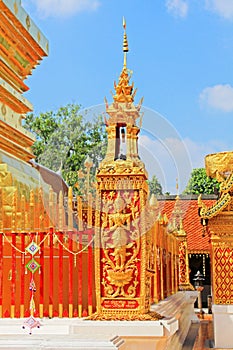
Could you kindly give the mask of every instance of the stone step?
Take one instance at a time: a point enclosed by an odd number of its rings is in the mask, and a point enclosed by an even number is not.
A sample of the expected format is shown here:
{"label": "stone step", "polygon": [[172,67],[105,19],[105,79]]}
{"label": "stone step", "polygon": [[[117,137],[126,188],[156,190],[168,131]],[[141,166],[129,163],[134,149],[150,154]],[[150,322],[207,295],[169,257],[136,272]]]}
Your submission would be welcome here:
{"label": "stone step", "polygon": [[[43,319],[37,319],[40,324],[40,328],[35,327],[31,329],[25,323],[26,319],[0,319],[0,350],[15,349],[27,349],[40,350],[44,349],[49,350],[54,350],[58,349],[67,350],[71,349],[100,350],[117,350],[124,341],[115,334],[111,337],[102,336],[94,330],[90,330],[90,328],[83,319],[55,318],[51,319],[45,318]],[[77,327],[83,329],[83,328],[88,328],[86,332],[81,331],[76,334],[72,332],[73,327]]]}
{"label": "stone step", "polygon": [[20,336],[16,337],[12,335],[5,337],[1,336],[0,343],[0,350],[15,349],[24,349],[43,350],[41,349],[54,350],[58,349],[67,350],[71,349],[100,350],[116,350],[124,343],[119,337],[115,337],[114,339],[107,341],[100,340],[96,339],[83,339],[75,338],[70,336],[64,337],[55,337],[49,336],[45,337],[34,335]]}

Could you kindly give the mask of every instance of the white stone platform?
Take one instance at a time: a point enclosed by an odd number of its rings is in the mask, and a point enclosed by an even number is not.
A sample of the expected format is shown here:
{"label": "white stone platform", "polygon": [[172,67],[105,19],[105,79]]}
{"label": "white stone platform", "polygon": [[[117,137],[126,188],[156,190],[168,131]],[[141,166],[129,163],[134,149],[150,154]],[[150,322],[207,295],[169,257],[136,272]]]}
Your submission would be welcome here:
{"label": "white stone platform", "polygon": [[61,349],[66,350],[70,349],[101,350],[115,349],[126,350],[142,350],[181,349],[191,323],[195,316],[193,304],[196,298],[196,292],[180,292],[155,305],[152,306],[152,310],[161,314],[164,318],[158,321],[93,321],[76,318],[71,319],[67,318],[54,318],[52,319],[44,318],[40,320],[41,328],[32,328],[32,334],[29,335],[29,328],[22,329],[24,319],[0,319],[0,349],[30,349],[37,350],[45,349],[50,350]]}
{"label": "white stone platform", "polygon": [[212,307],[213,318],[214,332],[214,339],[215,347],[218,348],[229,349],[233,349],[233,306],[232,304],[226,305],[219,305],[213,304]]}

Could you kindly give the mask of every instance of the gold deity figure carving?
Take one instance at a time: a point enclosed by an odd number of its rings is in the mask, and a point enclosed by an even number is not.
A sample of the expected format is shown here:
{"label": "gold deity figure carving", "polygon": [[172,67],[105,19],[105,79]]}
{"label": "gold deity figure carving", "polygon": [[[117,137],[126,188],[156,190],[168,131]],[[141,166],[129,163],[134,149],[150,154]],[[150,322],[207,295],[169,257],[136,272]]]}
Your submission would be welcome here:
{"label": "gold deity figure carving", "polygon": [[[131,253],[127,253],[127,248],[131,247],[133,243],[128,243],[129,239],[130,219],[131,214],[124,212],[126,208],[126,204],[125,200],[121,196],[119,191],[113,205],[113,213],[109,214],[108,221],[108,229],[103,233],[104,237],[104,242],[106,242],[106,248],[112,248],[114,249],[112,253],[109,254],[114,257],[115,265],[115,269],[113,270],[118,270],[122,271],[124,269],[126,258],[126,256]],[[112,231],[112,235],[110,234]],[[111,242],[107,241],[111,240]]]}

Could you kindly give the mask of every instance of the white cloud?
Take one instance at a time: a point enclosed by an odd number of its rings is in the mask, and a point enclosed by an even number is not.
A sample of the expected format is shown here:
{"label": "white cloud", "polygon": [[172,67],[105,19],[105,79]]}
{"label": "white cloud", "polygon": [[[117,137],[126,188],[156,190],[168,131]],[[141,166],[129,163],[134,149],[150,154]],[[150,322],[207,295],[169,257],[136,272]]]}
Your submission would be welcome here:
{"label": "white cloud", "polygon": [[166,3],[167,10],[174,15],[180,17],[186,17],[188,12],[188,4],[186,1],[182,0],[167,0]]}
{"label": "white cloud", "polygon": [[206,5],[208,9],[213,11],[223,17],[227,19],[233,19],[233,1],[231,0],[206,0]]}
{"label": "white cloud", "polygon": [[48,17],[48,16],[52,16],[65,17],[71,16],[78,12],[85,11],[91,11],[96,9],[100,4],[101,3],[97,0],[32,0],[35,5],[40,15]]}
{"label": "white cloud", "polygon": [[223,85],[219,84],[212,87],[208,87],[203,90],[200,95],[200,103],[205,106],[225,112],[232,112],[233,110],[233,88],[231,85],[227,84]]}

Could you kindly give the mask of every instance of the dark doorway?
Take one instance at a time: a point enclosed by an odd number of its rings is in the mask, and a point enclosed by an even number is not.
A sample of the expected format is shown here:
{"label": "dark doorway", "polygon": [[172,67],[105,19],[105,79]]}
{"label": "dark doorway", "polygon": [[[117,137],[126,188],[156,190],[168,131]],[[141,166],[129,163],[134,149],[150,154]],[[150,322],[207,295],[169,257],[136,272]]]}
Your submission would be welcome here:
{"label": "dark doorway", "polygon": [[[202,306],[206,309],[208,305],[207,303],[208,295],[211,295],[211,277],[210,262],[210,258],[209,254],[200,254],[191,253],[193,254],[189,254],[189,259],[190,277],[190,281],[193,286],[194,286],[194,277],[198,270],[199,271],[200,271],[203,275],[205,279],[203,285],[204,285],[204,289],[202,292]],[[195,307],[197,307],[196,303],[195,302]]]}

